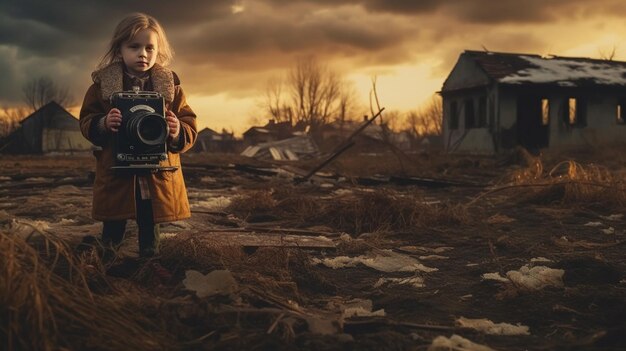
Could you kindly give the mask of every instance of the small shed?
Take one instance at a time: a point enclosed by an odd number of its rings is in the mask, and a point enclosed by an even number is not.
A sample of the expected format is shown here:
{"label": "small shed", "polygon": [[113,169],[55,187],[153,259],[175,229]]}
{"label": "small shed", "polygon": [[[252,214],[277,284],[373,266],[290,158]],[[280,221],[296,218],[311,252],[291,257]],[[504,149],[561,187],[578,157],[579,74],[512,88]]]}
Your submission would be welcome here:
{"label": "small shed", "polygon": [[0,151],[9,154],[42,154],[46,153],[84,151],[90,150],[92,146],[90,142],[84,138],[80,130],[78,119],[72,115],[60,105],[53,101],[42,107],[21,121],[19,127],[7,137]]}
{"label": "small shed", "polygon": [[626,62],[585,58],[549,56],[481,51],[464,51],[442,86],[444,146],[449,152],[463,152],[485,154],[493,154],[519,146],[532,150],[548,148],[576,147],[621,142],[626,141]]}

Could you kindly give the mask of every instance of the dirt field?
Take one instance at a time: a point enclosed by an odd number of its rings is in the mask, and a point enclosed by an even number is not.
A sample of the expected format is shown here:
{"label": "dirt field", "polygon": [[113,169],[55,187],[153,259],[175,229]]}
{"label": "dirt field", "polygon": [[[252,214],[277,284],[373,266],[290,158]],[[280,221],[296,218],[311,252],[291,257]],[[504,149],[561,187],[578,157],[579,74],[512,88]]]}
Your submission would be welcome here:
{"label": "dirt field", "polygon": [[[131,225],[118,257],[101,260],[98,245],[79,245],[86,238],[97,237],[101,226],[90,218],[93,161],[90,156],[0,157],[0,223],[1,227],[0,310],[9,320],[0,322],[1,349],[276,350],[617,350],[626,349],[626,210],[625,157],[621,148],[532,156],[522,151],[494,158],[437,155],[345,154],[305,183],[297,180],[318,161],[272,164],[231,155],[184,155],[183,164],[193,215],[189,220],[163,225],[162,255],[147,261],[137,259],[136,227]],[[35,259],[23,243],[37,248]]]}

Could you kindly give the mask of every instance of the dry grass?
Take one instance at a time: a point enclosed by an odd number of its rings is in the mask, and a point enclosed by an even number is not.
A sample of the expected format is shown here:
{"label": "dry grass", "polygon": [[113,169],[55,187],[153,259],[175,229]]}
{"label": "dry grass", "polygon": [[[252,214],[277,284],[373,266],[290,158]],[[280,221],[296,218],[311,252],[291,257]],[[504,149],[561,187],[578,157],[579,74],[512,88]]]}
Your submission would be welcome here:
{"label": "dry grass", "polygon": [[435,225],[465,223],[469,222],[469,216],[464,206],[447,203],[427,204],[419,193],[400,194],[390,190],[378,190],[371,192],[358,192],[345,196],[334,196],[332,199],[308,196],[302,196],[295,190],[289,191],[284,189],[279,192],[268,191],[258,192],[240,197],[227,209],[245,218],[253,214],[271,212],[275,215],[301,226],[326,225],[336,230],[354,234],[358,234],[366,232],[374,232],[411,229]]}
{"label": "dry grass", "polygon": [[523,201],[548,203],[557,202],[566,205],[596,205],[615,207],[623,207],[626,203],[626,185],[623,178],[606,167],[595,164],[584,165],[572,160],[561,161],[547,171],[540,157],[533,157],[528,159],[526,168],[514,171],[509,179],[512,186],[517,186]]}
{"label": "dry grass", "polygon": [[[175,349],[174,340],[162,326],[158,325],[148,316],[142,312],[142,307],[150,304],[150,298],[120,292],[104,295],[95,294],[89,286],[95,279],[104,279],[97,267],[84,260],[77,259],[63,242],[45,233],[40,233],[43,246],[49,249],[42,255],[26,241],[16,236],[0,232],[0,313],[3,317],[0,321],[0,337],[3,349],[46,350],[72,349],[113,350],[131,349],[140,350]],[[62,262],[63,274],[56,274]]]}

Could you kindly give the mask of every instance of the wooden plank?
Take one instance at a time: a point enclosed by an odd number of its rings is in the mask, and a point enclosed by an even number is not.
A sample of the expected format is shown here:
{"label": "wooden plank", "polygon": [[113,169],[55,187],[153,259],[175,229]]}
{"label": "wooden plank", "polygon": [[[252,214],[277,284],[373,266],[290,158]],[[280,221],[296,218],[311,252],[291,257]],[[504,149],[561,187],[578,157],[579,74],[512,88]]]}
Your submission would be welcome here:
{"label": "wooden plank", "polygon": [[247,233],[235,231],[231,232],[191,231],[187,231],[194,238],[208,243],[222,245],[231,245],[247,247],[287,247],[310,248],[335,248],[336,246],[332,240],[323,236],[314,236],[292,235],[277,233],[259,233],[251,232]]}

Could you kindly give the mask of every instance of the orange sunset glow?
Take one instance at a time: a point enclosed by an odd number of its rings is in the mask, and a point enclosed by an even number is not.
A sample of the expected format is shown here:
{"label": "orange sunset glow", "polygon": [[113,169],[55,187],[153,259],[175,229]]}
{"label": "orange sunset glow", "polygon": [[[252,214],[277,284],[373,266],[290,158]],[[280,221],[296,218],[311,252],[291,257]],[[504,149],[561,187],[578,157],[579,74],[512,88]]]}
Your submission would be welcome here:
{"label": "orange sunset glow", "polygon": [[285,76],[298,58],[314,56],[319,62],[338,73],[355,89],[359,108],[354,111],[354,119],[369,112],[369,93],[375,76],[380,103],[389,111],[405,112],[417,109],[439,90],[459,55],[463,50],[483,50],[565,56],[574,56],[626,60],[625,25],[621,15],[626,12],[626,3],[615,0],[586,1],[536,0],[525,1],[451,0],[437,1],[329,0],[187,1],[169,2],[139,1],[112,3],[83,4],[66,0],[53,2],[8,0],[0,5],[0,106],[17,108],[22,100],[22,86],[31,79],[45,75],[69,89],[76,103],[70,110],[76,116],[84,93],[90,83],[90,74],[104,53],[118,19],[130,12],[138,11],[150,14],[160,20],[176,53],[171,67],[179,75],[190,104],[197,114],[199,128],[228,129],[239,135],[254,123],[264,123],[269,117],[262,108],[268,80]]}

